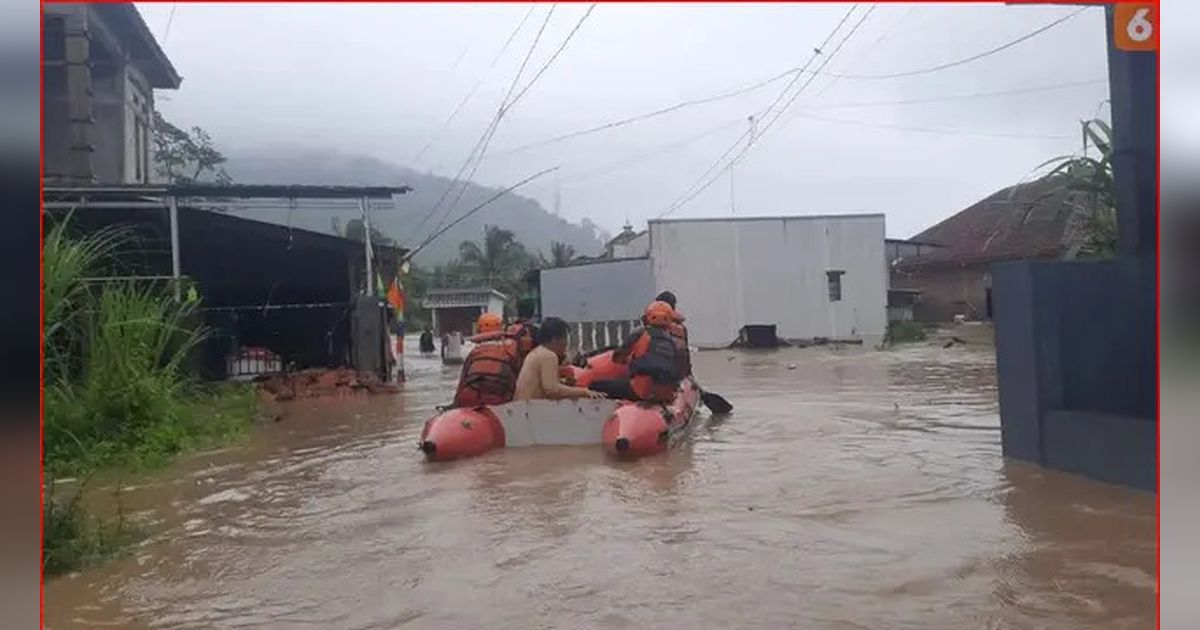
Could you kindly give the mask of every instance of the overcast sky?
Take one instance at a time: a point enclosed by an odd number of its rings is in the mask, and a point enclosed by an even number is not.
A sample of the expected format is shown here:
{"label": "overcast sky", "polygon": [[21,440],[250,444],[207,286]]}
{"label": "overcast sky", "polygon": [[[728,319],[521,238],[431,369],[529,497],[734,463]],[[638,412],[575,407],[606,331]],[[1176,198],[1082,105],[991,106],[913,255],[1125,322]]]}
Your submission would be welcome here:
{"label": "overcast sky", "polygon": [[[491,64],[531,5],[203,5],[162,3],[137,5],[185,81],[179,91],[160,95],[159,108],[178,125],[202,125],[230,153],[288,143],[374,157],[453,177],[491,120],[552,5],[537,5],[498,63]],[[844,78],[803,76],[788,94],[800,95],[768,130],[761,116],[756,143],[730,172],[722,173],[709,188],[672,213],[675,217],[885,212],[889,237],[908,237],[1026,175],[1037,163],[1079,149],[1079,119],[1108,114],[1103,10],[1091,8],[1048,31],[996,54],[948,69],[897,78]],[[553,211],[557,190],[561,215],[574,221],[585,217],[614,232],[628,219],[638,226],[670,207],[740,138],[744,148],[749,115],[763,112],[788,86],[790,76],[743,95],[516,154],[508,149],[756,83],[806,63],[848,10],[846,4],[688,5],[599,4],[535,85],[504,116],[474,179],[487,185],[506,185],[549,166],[562,168],[522,190]],[[826,74],[883,75],[931,68],[991,50],[1077,10],[1060,6],[884,5],[876,7],[836,54],[833,49],[866,14],[868,4],[853,13],[812,67],[827,61]],[[557,5],[517,87],[523,89],[589,8],[585,3]],[[415,165],[413,158],[481,78],[480,88]],[[944,100],[953,97],[1064,85],[1068,87],[981,98]],[[913,99],[944,99],[931,102],[894,104]]]}

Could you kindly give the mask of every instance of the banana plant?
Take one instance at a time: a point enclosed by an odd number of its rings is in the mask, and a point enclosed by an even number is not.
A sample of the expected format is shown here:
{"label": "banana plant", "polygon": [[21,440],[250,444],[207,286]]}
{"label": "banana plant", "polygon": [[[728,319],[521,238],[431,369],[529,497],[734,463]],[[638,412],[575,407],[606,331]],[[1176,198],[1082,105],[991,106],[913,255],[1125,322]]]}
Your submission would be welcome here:
{"label": "banana plant", "polygon": [[1115,187],[1112,164],[1112,130],[1107,123],[1099,119],[1081,120],[1082,149],[1079,154],[1056,157],[1039,165],[1035,171],[1050,167],[1047,178],[1060,177],[1064,184],[1049,194],[1053,194],[1064,189],[1078,194],[1069,196],[1066,202],[1076,210],[1081,219],[1081,233],[1068,245],[1067,257],[1109,258],[1116,254],[1117,226],[1115,208]]}

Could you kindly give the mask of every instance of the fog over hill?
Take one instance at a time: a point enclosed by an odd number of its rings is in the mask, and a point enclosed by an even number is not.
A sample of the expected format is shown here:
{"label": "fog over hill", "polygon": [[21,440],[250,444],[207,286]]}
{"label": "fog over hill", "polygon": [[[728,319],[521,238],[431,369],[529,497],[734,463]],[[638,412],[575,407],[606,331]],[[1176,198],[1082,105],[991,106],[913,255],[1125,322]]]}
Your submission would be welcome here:
{"label": "fog over hill", "polygon": [[[230,153],[226,169],[236,182],[261,184],[404,185],[413,187],[413,192],[397,199],[396,212],[372,211],[372,225],[388,236],[411,248],[424,239],[444,216],[445,208],[454,195],[450,195],[442,209],[415,234],[420,223],[438,201],[451,182],[449,178],[416,171],[367,156],[344,154],[311,148],[303,149],[282,147]],[[560,241],[572,246],[581,255],[599,254],[609,236],[586,219],[579,224],[569,222],[550,213],[537,202],[514,191],[497,199],[441,236],[416,257],[416,262],[427,265],[444,263],[457,257],[459,244],[464,240],[481,240],[486,225],[496,225],[513,231],[519,241],[531,252],[549,253],[552,241]],[[356,209],[297,209],[290,211],[255,211],[254,218],[327,233],[361,216]],[[447,224],[496,193],[499,189],[469,183]]]}

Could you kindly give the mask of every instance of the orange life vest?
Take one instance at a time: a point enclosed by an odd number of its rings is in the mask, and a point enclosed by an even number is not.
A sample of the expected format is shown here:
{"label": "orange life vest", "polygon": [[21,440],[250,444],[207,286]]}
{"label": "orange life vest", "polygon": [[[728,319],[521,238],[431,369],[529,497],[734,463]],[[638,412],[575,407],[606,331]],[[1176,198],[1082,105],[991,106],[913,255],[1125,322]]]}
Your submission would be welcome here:
{"label": "orange life vest", "polygon": [[633,345],[629,353],[630,379],[631,388],[640,399],[665,402],[673,398],[682,375],[679,371],[677,345],[669,330],[657,327],[648,327]]}
{"label": "orange life vest", "polygon": [[513,339],[495,342],[485,342],[475,346],[465,359],[455,396],[454,405],[458,407],[469,407],[481,405],[494,405],[506,403],[512,400],[523,357],[518,353],[518,345]]}
{"label": "orange life vest", "polygon": [[680,377],[690,376],[692,372],[692,368],[690,362],[690,351],[689,347],[686,327],[680,322],[675,322],[668,329],[675,347],[675,355],[677,371]]}

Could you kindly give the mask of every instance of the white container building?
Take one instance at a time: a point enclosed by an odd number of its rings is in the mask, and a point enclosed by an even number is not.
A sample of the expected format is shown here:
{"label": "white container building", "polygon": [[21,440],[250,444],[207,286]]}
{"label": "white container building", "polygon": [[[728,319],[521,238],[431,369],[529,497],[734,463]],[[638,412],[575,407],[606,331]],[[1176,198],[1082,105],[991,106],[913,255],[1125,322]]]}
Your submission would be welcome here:
{"label": "white container building", "polygon": [[778,337],[791,340],[861,341],[873,345],[881,341],[887,326],[886,312],[888,279],[885,257],[885,219],[883,214],[652,220],[649,224],[651,258],[656,291],[671,290],[678,296],[680,309],[686,316],[691,344],[700,347],[727,347],[737,339],[742,327],[750,325],[775,325]]}

